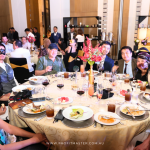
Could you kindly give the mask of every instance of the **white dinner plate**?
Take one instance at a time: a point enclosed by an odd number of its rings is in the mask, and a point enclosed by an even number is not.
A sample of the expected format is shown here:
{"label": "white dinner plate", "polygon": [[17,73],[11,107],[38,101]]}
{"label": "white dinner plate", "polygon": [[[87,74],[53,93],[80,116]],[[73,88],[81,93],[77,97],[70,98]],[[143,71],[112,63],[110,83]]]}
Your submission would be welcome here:
{"label": "white dinner plate", "polygon": [[[122,111],[125,107],[134,108],[136,108],[142,110],[144,109],[142,107],[135,104],[124,104],[120,107],[120,111],[124,114],[130,116],[132,115],[127,114]],[[145,114],[145,111],[143,111],[143,114],[139,115],[133,115],[136,116],[141,116]]]}
{"label": "white dinner plate", "polygon": [[[93,110],[88,107],[82,106],[71,106],[73,107],[69,107],[64,110],[63,113],[62,113],[65,118],[69,120],[76,121],[74,122],[82,121],[86,120],[92,117],[93,115]],[[72,109],[78,109],[79,108],[83,109],[84,112],[82,117],[77,117],[79,118],[75,119],[70,118],[70,114],[72,111]]]}
{"label": "white dinner plate", "polygon": [[16,86],[13,88],[12,89],[13,92],[22,92],[22,90],[24,90],[28,88],[32,88],[31,89],[30,91],[34,90],[35,87],[31,85],[19,85],[17,86]]}
{"label": "white dinner plate", "polygon": [[[150,93],[149,92],[145,92],[143,93],[143,97],[146,98],[147,100],[150,100]],[[145,94],[148,94],[147,96]],[[148,96],[149,95],[149,96]]]}
{"label": "white dinner plate", "polygon": [[[68,104],[73,102],[73,98],[69,97],[68,96],[69,100],[68,102],[61,102],[61,104]],[[57,102],[59,98],[62,98],[60,97],[59,97],[55,99]]]}
{"label": "white dinner plate", "polygon": [[30,76],[29,81],[36,83],[41,83],[46,79],[48,78],[45,76],[33,76],[35,77],[31,77]]}
{"label": "white dinner plate", "polygon": [[120,118],[117,114],[110,112],[99,112],[94,115],[94,120],[99,123],[105,125],[114,125],[119,123],[121,121],[118,119],[114,119],[116,120],[112,123],[106,123],[102,122],[98,119],[99,115],[101,115],[109,117]]}
{"label": "white dinner plate", "polygon": [[[29,107],[25,106],[24,106],[22,110],[24,110],[22,111],[28,114],[37,114],[45,112],[45,111],[40,112],[36,113],[28,111],[29,109],[30,106],[32,110],[33,106],[31,102],[30,104],[28,104]],[[45,105],[43,103],[39,102],[34,102],[34,105]]]}

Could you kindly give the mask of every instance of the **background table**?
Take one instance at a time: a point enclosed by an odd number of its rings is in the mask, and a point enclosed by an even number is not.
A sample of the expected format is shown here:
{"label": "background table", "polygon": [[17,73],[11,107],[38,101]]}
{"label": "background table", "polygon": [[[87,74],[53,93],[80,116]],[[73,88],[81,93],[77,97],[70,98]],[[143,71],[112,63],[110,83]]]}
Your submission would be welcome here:
{"label": "background table", "polygon": [[[95,129],[92,125],[91,127],[85,128],[80,129],[70,128],[66,126],[60,121],[56,122],[58,123],[53,124],[53,119],[49,121],[46,117],[41,120],[37,122],[30,118],[22,118],[17,115],[18,110],[12,110],[10,107],[10,124],[20,127],[25,127],[27,123],[27,125],[35,131],[33,132],[40,133],[45,133],[46,137],[50,140],[49,141],[53,143],[56,149],[67,150],[71,150],[69,149],[76,150],[78,149],[83,150],[87,149],[94,150],[98,149],[103,150],[110,150],[108,149],[117,150],[124,150],[128,145],[133,138],[134,137],[145,130],[150,126],[150,117],[145,120],[141,121],[132,121],[128,120],[122,121],[124,125],[119,124],[112,126],[105,126],[101,127],[99,123]],[[68,105],[61,105],[61,107],[67,107],[70,105],[76,105],[80,102],[79,98],[75,98],[76,92],[71,89],[71,85],[75,82],[74,81],[66,80],[64,82],[64,88],[62,91],[62,96],[69,96],[73,98],[74,98],[74,102]],[[60,96],[59,91],[57,88],[57,82],[55,82],[48,86],[48,95],[54,99]],[[97,101],[97,97],[93,97],[91,101],[92,104],[94,104],[92,108],[95,115],[99,110],[99,106],[94,103]],[[115,94],[114,95],[113,97],[102,101],[122,101],[125,99]],[[124,89],[130,88],[129,87],[129,85],[125,84],[123,85]],[[86,100],[85,99],[84,104],[86,107],[88,104]],[[51,82],[57,78],[51,78],[49,77]],[[38,94],[32,96],[36,97],[40,96],[42,96]],[[51,104],[51,102],[47,101],[45,103]],[[79,82],[82,83],[80,78]],[[139,89],[136,91],[139,92]],[[133,100],[135,100],[134,97]],[[69,144],[66,143],[68,142]]]}

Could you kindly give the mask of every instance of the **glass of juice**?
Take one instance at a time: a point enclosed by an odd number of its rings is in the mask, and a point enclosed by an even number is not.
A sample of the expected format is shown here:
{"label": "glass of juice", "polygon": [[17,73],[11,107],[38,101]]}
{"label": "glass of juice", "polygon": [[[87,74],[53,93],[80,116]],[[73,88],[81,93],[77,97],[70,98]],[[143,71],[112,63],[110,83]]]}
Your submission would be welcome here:
{"label": "glass of juice", "polygon": [[69,78],[69,73],[67,72],[64,73],[64,78],[67,78],[65,79]]}
{"label": "glass of juice", "polygon": [[127,93],[125,93],[125,100],[126,102],[130,102],[131,100],[131,93],[129,89],[127,89]]}
{"label": "glass of juice", "polygon": [[54,116],[54,108],[53,103],[51,106],[49,105],[46,106],[46,111],[47,119],[52,119]]}
{"label": "glass of juice", "polygon": [[84,71],[84,65],[80,65],[80,72],[83,73]]}
{"label": "glass of juice", "polygon": [[140,91],[142,92],[146,90],[146,82],[142,82],[144,83],[140,83]]}
{"label": "glass of juice", "polygon": [[111,112],[115,113],[115,109],[116,109],[115,103],[111,102],[109,102],[108,105],[108,111]]}

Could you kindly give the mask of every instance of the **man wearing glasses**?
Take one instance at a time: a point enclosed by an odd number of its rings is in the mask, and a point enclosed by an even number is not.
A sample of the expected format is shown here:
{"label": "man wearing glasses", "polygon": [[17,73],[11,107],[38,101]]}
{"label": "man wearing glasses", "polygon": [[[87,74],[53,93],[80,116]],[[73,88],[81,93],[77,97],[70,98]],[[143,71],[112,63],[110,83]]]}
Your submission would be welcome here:
{"label": "man wearing glasses", "polygon": [[136,63],[136,59],[132,58],[132,51],[131,47],[127,46],[125,46],[121,48],[121,53],[122,59],[118,60],[118,65],[115,65],[112,69],[113,72],[117,70],[117,73],[129,74],[129,77],[132,78],[134,74],[136,66],[137,66]]}
{"label": "man wearing glasses", "polygon": [[3,89],[3,93],[6,94],[11,92],[13,87],[17,86],[16,85],[14,78],[14,73],[12,68],[6,63],[4,63],[4,60],[6,56],[6,50],[4,45],[2,44],[0,44],[0,76],[2,84]]}

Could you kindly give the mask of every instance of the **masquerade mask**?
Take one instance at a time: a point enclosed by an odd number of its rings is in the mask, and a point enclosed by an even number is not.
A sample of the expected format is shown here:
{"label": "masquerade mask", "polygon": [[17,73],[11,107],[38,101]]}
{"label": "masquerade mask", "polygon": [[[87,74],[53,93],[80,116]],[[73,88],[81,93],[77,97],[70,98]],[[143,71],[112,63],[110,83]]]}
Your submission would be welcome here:
{"label": "masquerade mask", "polygon": [[1,54],[5,55],[6,53],[5,49],[0,49],[0,56]]}

